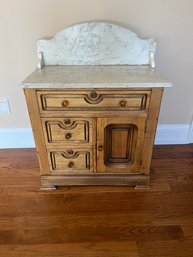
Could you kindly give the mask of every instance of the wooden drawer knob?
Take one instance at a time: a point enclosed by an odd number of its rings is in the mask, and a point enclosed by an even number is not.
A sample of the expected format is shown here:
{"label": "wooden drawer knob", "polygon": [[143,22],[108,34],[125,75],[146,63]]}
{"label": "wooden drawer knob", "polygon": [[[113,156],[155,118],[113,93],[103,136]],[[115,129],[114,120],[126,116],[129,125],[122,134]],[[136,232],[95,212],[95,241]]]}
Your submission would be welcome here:
{"label": "wooden drawer knob", "polygon": [[96,98],[97,97],[97,93],[95,91],[91,91],[90,94],[90,98]]}
{"label": "wooden drawer knob", "polygon": [[121,100],[119,103],[119,104],[121,107],[125,107],[127,103],[127,101],[125,100]]}
{"label": "wooden drawer knob", "polygon": [[72,161],[68,163],[68,167],[70,168],[74,167],[75,163],[74,165],[74,161],[73,163]]}
{"label": "wooden drawer knob", "polygon": [[67,107],[69,105],[69,101],[68,100],[64,100],[62,103],[63,108],[64,107]]}
{"label": "wooden drawer knob", "polygon": [[64,124],[69,125],[67,124],[71,124],[71,120],[69,119],[65,119],[64,122]]}
{"label": "wooden drawer knob", "polygon": [[103,145],[99,145],[98,147],[98,151],[103,151]]}
{"label": "wooden drawer knob", "polygon": [[67,150],[67,152],[69,155],[73,155],[74,153],[74,151],[72,150]]}
{"label": "wooden drawer knob", "polygon": [[67,133],[65,136],[66,139],[70,139],[72,136],[72,134],[71,133]]}

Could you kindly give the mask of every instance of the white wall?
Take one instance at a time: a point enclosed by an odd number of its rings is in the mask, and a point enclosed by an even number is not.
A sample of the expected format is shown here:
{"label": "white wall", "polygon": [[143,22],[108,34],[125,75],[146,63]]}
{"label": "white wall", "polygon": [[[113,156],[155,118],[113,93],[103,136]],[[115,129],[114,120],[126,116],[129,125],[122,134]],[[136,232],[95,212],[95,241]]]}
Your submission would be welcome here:
{"label": "white wall", "polygon": [[0,128],[22,128],[30,127],[24,96],[22,91],[18,86],[21,81],[30,73],[34,70],[37,62],[36,57],[36,39],[46,36],[51,36],[64,27],[75,23],[94,20],[111,21],[127,27],[135,31],[142,37],[154,37],[157,41],[157,52],[156,57],[157,69],[165,75],[175,86],[165,90],[160,117],[159,124],[181,124],[190,125],[193,112],[193,26],[193,0],[187,0],[182,1],[176,0],[162,1],[164,0],[147,0],[145,1],[137,0],[33,0],[0,0],[0,97],[8,97],[13,115],[4,116],[0,115]]}

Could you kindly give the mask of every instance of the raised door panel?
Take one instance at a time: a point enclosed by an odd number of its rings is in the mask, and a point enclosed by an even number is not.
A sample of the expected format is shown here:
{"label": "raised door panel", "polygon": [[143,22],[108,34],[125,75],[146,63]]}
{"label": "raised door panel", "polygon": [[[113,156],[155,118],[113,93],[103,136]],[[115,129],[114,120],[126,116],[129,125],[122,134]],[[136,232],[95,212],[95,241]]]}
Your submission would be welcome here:
{"label": "raised door panel", "polygon": [[135,125],[131,124],[111,124],[105,127],[105,129],[104,154],[105,152],[105,164],[108,166],[112,166],[118,164],[122,165],[123,167],[126,166],[134,160],[134,155],[136,148],[137,132],[138,128]]}
{"label": "raised door panel", "polygon": [[97,172],[127,173],[140,173],[141,169],[141,165],[143,149],[145,124],[146,118],[98,118],[97,121]]}

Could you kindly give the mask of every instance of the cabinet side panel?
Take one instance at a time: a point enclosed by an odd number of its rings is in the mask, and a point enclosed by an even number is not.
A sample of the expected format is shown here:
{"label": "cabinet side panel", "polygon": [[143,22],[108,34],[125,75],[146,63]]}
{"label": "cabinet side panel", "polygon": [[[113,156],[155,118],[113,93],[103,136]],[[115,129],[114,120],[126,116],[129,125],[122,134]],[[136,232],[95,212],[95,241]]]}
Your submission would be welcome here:
{"label": "cabinet side panel", "polygon": [[28,108],[29,114],[33,132],[36,148],[37,153],[40,167],[41,175],[46,175],[50,174],[50,169],[48,160],[47,155],[43,132],[40,117],[39,110],[36,93],[36,90],[30,89],[24,89],[24,91]]}
{"label": "cabinet side panel", "polygon": [[150,100],[149,110],[149,114],[147,119],[146,128],[145,138],[143,154],[142,161],[142,173],[147,174],[149,175],[152,156],[154,142],[156,131],[158,119],[161,103],[162,96],[163,92],[163,88],[154,88],[156,89],[152,89],[152,92]]}

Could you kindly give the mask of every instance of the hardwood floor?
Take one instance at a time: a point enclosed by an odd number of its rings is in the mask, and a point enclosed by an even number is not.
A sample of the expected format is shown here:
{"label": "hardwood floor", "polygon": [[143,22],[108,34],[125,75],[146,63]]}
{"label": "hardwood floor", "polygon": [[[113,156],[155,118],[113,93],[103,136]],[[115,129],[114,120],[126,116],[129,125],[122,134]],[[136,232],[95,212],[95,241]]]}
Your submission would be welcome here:
{"label": "hardwood floor", "polygon": [[39,170],[35,149],[18,149],[0,150],[0,257],[54,257],[58,256],[73,257],[77,256],[86,257],[193,257],[193,145],[163,146],[155,146],[153,154],[151,180],[151,186],[149,190],[137,190],[126,187],[104,187],[96,186],[59,188],[55,191],[40,191]]}

